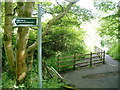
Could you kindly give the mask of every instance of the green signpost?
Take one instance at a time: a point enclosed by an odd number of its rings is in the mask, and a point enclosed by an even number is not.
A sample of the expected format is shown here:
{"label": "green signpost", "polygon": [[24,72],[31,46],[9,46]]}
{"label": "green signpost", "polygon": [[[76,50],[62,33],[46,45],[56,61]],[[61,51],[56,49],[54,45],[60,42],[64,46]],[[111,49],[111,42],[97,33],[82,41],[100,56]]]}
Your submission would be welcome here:
{"label": "green signpost", "polygon": [[38,74],[39,88],[42,88],[42,28],[41,21],[42,13],[42,9],[40,4],[38,4],[38,17],[37,18],[31,17],[27,18],[29,17],[14,18],[12,21],[12,22],[15,28],[16,27],[38,27]]}

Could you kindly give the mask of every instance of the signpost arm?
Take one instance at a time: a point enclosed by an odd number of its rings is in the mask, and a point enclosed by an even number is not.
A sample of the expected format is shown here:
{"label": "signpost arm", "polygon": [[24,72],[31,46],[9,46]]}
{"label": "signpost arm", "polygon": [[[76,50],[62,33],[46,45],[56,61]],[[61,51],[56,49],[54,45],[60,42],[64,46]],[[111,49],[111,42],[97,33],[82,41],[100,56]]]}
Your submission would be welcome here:
{"label": "signpost arm", "polygon": [[38,73],[39,81],[39,88],[42,88],[42,32],[41,21],[42,11],[41,6],[42,5],[38,4],[38,71],[39,75]]}

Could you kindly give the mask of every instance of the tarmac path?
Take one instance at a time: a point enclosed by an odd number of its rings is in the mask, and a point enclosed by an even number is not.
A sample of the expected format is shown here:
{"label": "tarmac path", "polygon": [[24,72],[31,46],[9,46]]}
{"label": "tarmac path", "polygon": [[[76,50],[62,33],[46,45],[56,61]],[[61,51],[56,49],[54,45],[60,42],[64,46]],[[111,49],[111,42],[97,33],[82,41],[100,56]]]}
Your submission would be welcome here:
{"label": "tarmac path", "polygon": [[105,56],[106,60],[106,63],[104,64],[101,63],[101,64],[93,66],[94,67],[89,67],[83,68],[78,70],[70,71],[64,74],[64,79],[71,83],[71,84],[75,86],[75,88],[119,88],[120,84],[118,79],[120,79],[120,73],[118,73],[119,69],[119,65],[117,64],[120,64],[120,62],[117,61],[112,59],[113,58],[108,55]]}

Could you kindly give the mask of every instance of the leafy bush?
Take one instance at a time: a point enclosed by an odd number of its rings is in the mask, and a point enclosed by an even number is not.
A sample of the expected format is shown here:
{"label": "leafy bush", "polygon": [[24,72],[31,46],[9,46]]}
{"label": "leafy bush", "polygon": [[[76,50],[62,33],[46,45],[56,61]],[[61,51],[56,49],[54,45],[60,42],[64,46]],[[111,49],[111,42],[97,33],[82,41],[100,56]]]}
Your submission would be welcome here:
{"label": "leafy bush", "polygon": [[49,35],[46,35],[44,40],[43,41],[43,56],[48,58],[49,57],[56,54],[56,52],[57,52],[67,53],[65,52],[73,54],[76,53],[84,53],[85,51],[85,45],[83,35],[84,35],[84,31],[80,29],[78,30],[75,29],[75,27],[54,27],[49,33]]}
{"label": "leafy bush", "polygon": [[15,78],[13,74],[10,74],[10,71],[9,73],[7,72],[3,72],[2,75],[2,88],[13,88],[16,83],[15,79],[13,78]]}
{"label": "leafy bush", "polygon": [[50,78],[49,80],[43,80],[43,88],[59,88],[65,84],[61,82],[57,77],[52,77],[54,78]]}
{"label": "leafy bush", "polygon": [[[38,75],[38,71],[37,60],[34,60],[34,62],[32,70],[29,72],[27,72],[27,76],[23,82],[24,83],[17,83],[16,78],[15,80],[15,75],[13,75],[13,73],[9,70],[6,68],[4,70],[2,74],[2,86],[0,87],[5,88],[19,88],[23,89],[28,88],[39,88]],[[47,74],[46,76],[45,74],[46,78],[43,78],[43,88],[59,88],[64,84],[56,77],[53,78],[47,77]],[[53,62],[55,61],[53,60],[54,61],[50,64],[55,64]]]}
{"label": "leafy bush", "polygon": [[120,45],[117,43],[116,43],[109,49],[108,54],[111,55],[115,60],[119,60],[120,62],[120,54],[119,56],[120,52],[119,49]]}
{"label": "leafy bush", "polygon": [[33,67],[32,71],[27,73],[27,77],[26,77],[24,82],[20,84],[18,84],[15,78],[15,75],[11,74],[13,73],[7,70],[9,72],[4,71],[2,74],[2,88],[38,88],[38,74],[36,70],[38,69],[34,67]]}

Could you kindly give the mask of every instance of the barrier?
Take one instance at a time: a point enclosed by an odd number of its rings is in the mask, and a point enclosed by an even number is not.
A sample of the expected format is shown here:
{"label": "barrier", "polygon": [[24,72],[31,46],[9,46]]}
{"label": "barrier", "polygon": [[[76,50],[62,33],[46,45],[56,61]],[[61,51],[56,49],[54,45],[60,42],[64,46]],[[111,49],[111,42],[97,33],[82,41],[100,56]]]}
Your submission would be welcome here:
{"label": "barrier", "polygon": [[103,63],[104,65],[105,61],[105,51],[102,50],[102,49],[95,47],[95,51],[96,49],[95,53],[92,52],[88,54],[76,54],[71,56],[63,57],[58,57],[57,60],[57,64],[58,72],[59,72],[71,69],[75,69],[79,67],[92,66],[96,64]]}

